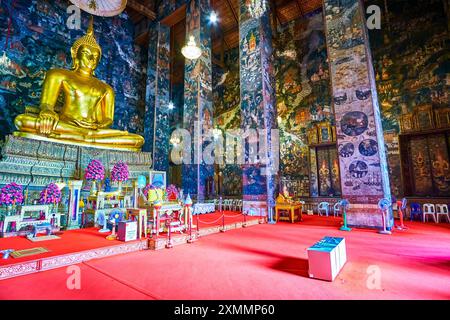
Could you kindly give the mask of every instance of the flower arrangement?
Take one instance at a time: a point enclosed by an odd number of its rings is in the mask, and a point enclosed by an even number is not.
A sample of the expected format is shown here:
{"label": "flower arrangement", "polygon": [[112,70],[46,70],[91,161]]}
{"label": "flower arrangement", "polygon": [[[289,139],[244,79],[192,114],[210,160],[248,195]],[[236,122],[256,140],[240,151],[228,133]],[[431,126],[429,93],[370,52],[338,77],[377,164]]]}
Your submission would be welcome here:
{"label": "flower arrangement", "polygon": [[105,169],[101,161],[96,159],[93,159],[89,164],[86,169],[85,172],[85,179],[88,180],[97,180],[95,181],[103,180],[105,175]]}
{"label": "flower arrangement", "polygon": [[146,198],[147,197],[148,197],[149,192],[150,190],[154,190],[157,188],[152,185],[148,184],[147,184],[142,191]]}
{"label": "flower arrangement", "polygon": [[61,192],[57,185],[54,183],[50,183],[50,184],[46,186],[47,187],[43,189],[40,194],[40,198],[39,203],[42,204],[56,204],[60,203],[62,197]]}
{"label": "flower arrangement", "polygon": [[172,184],[167,187],[166,191],[168,198],[169,201],[176,201],[179,197],[179,192],[176,186]]}
{"label": "flower arrangement", "polygon": [[0,204],[3,205],[11,205],[22,204],[24,200],[23,191],[22,187],[19,185],[13,182],[14,183],[10,183],[3,187],[0,191]]}
{"label": "flower arrangement", "polygon": [[111,180],[115,182],[120,181],[120,182],[127,181],[129,178],[129,170],[127,165],[125,162],[119,161],[120,162],[116,163],[111,171]]}
{"label": "flower arrangement", "polygon": [[147,201],[153,202],[157,200],[158,200],[162,201],[164,197],[164,190],[153,185],[146,184],[148,185],[143,189],[143,193],[144,195],[147,199]]}

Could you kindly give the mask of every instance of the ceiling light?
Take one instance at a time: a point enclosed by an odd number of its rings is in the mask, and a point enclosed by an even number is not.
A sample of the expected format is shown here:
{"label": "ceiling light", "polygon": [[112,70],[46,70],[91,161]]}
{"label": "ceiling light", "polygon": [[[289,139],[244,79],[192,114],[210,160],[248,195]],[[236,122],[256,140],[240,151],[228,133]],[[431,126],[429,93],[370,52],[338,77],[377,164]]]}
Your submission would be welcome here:
{"label": "ceiling light", "polygon": [[196,45],[195,38],[194,36],[190,36],[188,44],[183,47],[181,51],[184,57],[188,59],[193,60],[198,59],[202,54],[202,52],[200,48]]}
{"label": "ceiling light", "polygon": [[214,24],[218,22],[218,18],[217,14],[213,11],[212,11],[209,18],[210,22]]}

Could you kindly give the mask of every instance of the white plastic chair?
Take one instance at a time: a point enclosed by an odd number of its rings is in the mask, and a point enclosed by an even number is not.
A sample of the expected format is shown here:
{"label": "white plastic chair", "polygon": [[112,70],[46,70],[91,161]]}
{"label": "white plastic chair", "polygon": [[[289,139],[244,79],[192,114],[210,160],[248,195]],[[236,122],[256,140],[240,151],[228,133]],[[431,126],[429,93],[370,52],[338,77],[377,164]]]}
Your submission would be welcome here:
{"label": "white plastic chair", "polygon": [[423,205],[423,222],[425,222],[427,221],[426,217],[430,215],[432,216],[435,223],[437,223],[435,212],[435,208],[434,204],[430,204],[428,203]]}
{"label": "white plastic chair", "polygon": [[242,212],[243,202],[243,201],[241,198],[240,200],[236,200],[236,210],[240,212]]}
{"label": "white plastic chair", "polygon": [[333,211],[334,217],[339,216],[340,212],[340,203],[338,202],[336,203],[335,203],[333,207]]}
{"label": "white plastic chair", "polygon": [[329,203],[327,202],[321,202],[320,204],[319,202],[318,209],[318,213],[321,217],[323,212],[326,216],[329,216]]}
{"label": "white plastic chair", "polygon": [[445,204],[436,204],[436,219],[438,224],[440,220],[441,215],[442,216],[446,217],[448,223],[449,222],[450,224],[449,210],[447,205]]}

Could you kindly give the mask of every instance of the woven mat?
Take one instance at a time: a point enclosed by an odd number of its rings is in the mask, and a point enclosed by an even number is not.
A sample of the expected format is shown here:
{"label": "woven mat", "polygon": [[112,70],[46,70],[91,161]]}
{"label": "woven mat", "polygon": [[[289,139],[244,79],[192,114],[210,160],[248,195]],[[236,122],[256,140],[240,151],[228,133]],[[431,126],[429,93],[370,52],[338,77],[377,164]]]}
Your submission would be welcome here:
{"label": "woven mat", "polygon": [[53,235],[50,235],[46,236],[42,236],[31,238],[29,238],[27,239],[33,242],[38,242],[42,241],[53,240],[60,239],[60,237]]}
{"label": "woven mat", "polygon": [[27,249],[15,251],[11,253],[11,256],[14,258],[20,258],[32,255],[35,255],[48,252],[50,251],[42,247],[37,247],[35,248]]}

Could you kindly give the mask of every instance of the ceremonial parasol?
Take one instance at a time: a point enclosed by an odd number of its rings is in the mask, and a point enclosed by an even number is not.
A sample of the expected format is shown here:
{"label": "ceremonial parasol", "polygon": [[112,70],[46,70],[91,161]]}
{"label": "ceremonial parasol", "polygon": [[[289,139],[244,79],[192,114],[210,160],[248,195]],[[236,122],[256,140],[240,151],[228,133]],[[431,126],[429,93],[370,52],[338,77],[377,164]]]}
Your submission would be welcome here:
{"label": "ceremonial parasol", "polygon": [[125,8],[127,4],[127,0],[69,0],[74,4],[81,9],[89,13],[97,16],[110,17],[121,14]]}

